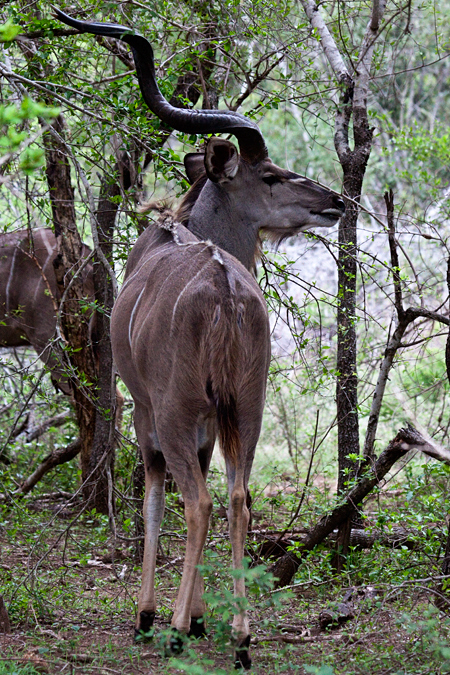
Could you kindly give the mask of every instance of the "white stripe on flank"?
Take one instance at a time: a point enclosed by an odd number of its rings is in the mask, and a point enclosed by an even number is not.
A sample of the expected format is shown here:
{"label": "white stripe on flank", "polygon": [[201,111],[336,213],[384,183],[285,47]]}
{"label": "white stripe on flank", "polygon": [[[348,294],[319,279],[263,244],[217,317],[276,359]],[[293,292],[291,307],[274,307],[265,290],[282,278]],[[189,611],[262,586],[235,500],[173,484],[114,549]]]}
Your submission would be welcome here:
{"label": "white stripe on flank", "polygon": [[44,244],[47,250],[48,254],[43,266],[42,265],[41,274],[37,283],[33,297],[33,303],[35,302],[36,298],[40,285],[44,280],[43,278],[45,271],[50,259],[54,254],[55,252],[48,241],[47,232],[43,229],[42,233]]}
{"label": "white stripe on flank", "polygon": [[[172,276],[179,273],[179,267],[174,267],[170,273],[163,281],[160,285],[156,295],[153,301],[153,306],[158,300],[160,295],[164,292],[165,286],[169,283]],[[170,334],[172,330],[172,326],[174,315],[175,310],[176,312],[176,306],[180,297],[189,284],[193,282],[195,278],[194,277],[187,285],[180,294],[175,305],[173,312],[171,324]],[[145,326],[145,322],[143,321],[136,334],[136,341],[138,341],[141,332]],[[198,253],[199,256],[205,250],[205,246]],[[205,265],[208,264],[209,261],[206,261]],[[198,276],[200,270],[195,276]],[[196,243],[202,243],[201,241]]]}
{"label": "white stripe on flank", "polygon": [[128,284],[140,273],[144,265],[151,261],[154,257],[161,254],[161,252],[169,246],[172,246],[172,243],[168,244],[163,245],[165,246],[160,247],[141,263],[139,265],[136,271],[131,276],[126,279],[122,287],[121,292],[125,289]]}
{"label": "white stripe on flank", "polygon": [[48,240],[48,234],[46,230],[44,229],[42,229],[42,234],[43,242],[46,248],[49,255],[49,256],[52,255],[53,251],[53,249],[51,245]]}
{"label": "white stripe on flank", "polygon": [[134,315],[140,300],[145,289],[145,284],[138,297],[131,313],[128,333],[129,341],[130,349],[131,347],[131,338],[132,326]]}
{"label": "white stripe on flank", "polygon": [[6,312],[8,315],[9,311],[9,292],[12,279],[14,271],[15,260],[18,249],[19,248],[15,248],[11,265],[10,271],[6,288]]}
{"label": "white stripe on flank", "polygon": [[196,274],[186,285],[182,290],[179,295],[174,306],[172,314],[171,327],[171,331],[169,332],[172,332],[172,327],[178,305],[180,300],[189,287],[197,278],[203,271],[205,267],[209,264],[210,261],[207,261],[199,270]]}

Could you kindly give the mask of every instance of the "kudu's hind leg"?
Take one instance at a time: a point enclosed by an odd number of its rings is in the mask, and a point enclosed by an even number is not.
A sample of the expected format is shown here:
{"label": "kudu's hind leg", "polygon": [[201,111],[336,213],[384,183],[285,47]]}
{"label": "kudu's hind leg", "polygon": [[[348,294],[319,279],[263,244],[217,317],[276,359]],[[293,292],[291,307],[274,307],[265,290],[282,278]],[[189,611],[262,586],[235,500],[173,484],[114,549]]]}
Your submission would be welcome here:
{"label": "kudu's hind leg", "polygon": [[[227,461],[227,470],[229,490],[229,507],[228,512],[229,532],[232,549],[232,565],[234,570],[242,569],[245,542],[249,520],[249,512],[246,503],[247,482],[245,478],[244,466],[233,467]],[[233,634],[237,645],[235,665],[237,669],[242,666],[247,669],[252,665],[248,652],[250,641],[249,623],[247,612],[242,609],[234,616],[232,624]],[[239,600],[245,598],[245,579],[240,575],[233,579],[235,599],[239,604]]]}
{"label": "kudu's hind leg", "polygon": [[135,629],[136,636],[149,631],[153,624],[156,610],[155,581],[156,557],[160,527],[164,512],[166,463],[162,454],[156,446],[155,439],[155,433],[151,411],[136,406],[135,413],[135,424],[137,435],[143,458],[145,473],[145,493],[143,513],[145,532],[145,537],[141,587],[139,595],[138,608]]}

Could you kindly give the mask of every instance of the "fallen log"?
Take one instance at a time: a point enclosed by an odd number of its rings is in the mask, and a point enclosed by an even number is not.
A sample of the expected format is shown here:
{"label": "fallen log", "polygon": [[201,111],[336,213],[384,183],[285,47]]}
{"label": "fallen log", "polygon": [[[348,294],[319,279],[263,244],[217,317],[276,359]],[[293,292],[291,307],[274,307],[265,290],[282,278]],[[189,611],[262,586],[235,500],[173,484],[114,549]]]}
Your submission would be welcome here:
{"label": "fallen log", "polygon": [[55,416],[48,418],[41,423],[37,426],[30,428],[26,429],[26,442],[28,443],[36,439],[45,433],[49,429],[53,427],[58,427],[64,425],[69,418],[73,416],[72,411],[65,411]]}
{"label": "fallen log", "polygon": [[[416,549],[418,545],[417,538],[419,533],[415,530],[408,529],[398,526],[388,531],[372,530],[369,532],[363,529],[351,529],[350,536],[349,546],[359,549],[371,549],[376,543],[382,546],[390,548],[399,548],[405,546],[410,550]],[[265,536],[257,552],[260,558],[277,559],[286,553],[288,548],[302,540],[297,536],[292,536],[278,540]],[[324,541],[325,544],[329,544],[330,548],[335,547],[337,538],[337,532],[332,532]]]}
{"label": "fallen log", "polygon": [[375,462],[368,466],[360,479],[347,495],[344,502],[327,514],[300,540],[299,547],[295,553],[289,552],[284,555],[269,569],[277,579],[274,587],[279,588],[290,584],[301,563],[303,558],[344,522],[353,517],[357,510],[357,506],[373,489],[389,471],[394,464],[411,450],[417,449],[432,457],[448,463],[450,453],[432,445],[414,428],[408,424],[408,427],[400,429],[396,436]]}

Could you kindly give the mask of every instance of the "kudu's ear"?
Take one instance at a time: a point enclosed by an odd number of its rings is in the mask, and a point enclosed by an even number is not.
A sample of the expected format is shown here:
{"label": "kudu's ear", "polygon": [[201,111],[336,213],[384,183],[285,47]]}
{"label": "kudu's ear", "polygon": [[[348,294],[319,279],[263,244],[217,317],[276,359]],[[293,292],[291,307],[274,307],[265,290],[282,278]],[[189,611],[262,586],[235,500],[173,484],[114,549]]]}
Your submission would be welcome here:
{"label": "kudu's ear", "polygon": [[188,153],[184,158],[184,163],[186,174],[188,180],[191,185],[195,183],[198,178],[205,174],[205,153]]}
{"label": "kudu's ear", "polygon": [[222,139],[213,137],[209,141],[206,148],[205,159],[204,161],[207,175],[210,180],[216,183],[225,182],[234,178],[238,170],[239,164],[239,154],[234,144],[229,141]]}

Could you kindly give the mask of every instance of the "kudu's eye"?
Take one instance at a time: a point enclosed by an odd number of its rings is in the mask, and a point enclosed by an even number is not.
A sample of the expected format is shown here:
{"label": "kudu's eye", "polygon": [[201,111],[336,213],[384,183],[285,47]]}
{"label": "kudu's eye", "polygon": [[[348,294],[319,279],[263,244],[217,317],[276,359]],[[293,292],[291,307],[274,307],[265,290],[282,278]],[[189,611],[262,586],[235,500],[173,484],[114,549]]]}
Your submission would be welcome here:
{"label": "kudu's eye", "polygon": [[262,179],[267,185],[271,186],[274,184],[279,183],[281,182],[280,178],[274,175],[270,175],[266,176],[263,176]]}

